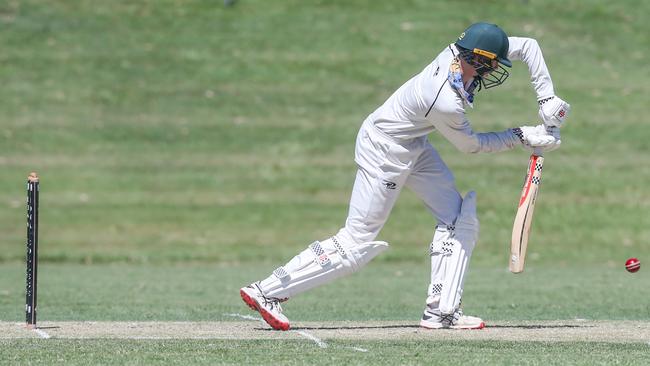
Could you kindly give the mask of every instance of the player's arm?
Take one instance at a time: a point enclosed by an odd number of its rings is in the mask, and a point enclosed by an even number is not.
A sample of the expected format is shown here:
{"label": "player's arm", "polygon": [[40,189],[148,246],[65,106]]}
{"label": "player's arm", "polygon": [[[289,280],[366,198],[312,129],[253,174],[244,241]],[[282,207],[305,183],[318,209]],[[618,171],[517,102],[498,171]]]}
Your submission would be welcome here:
{"label": "player's arm", "polygon": [[542,51],[538,43],[535,39],[522,37],[508,37],[509,45],[508,58],[511,60],[519,60],[525,63],[528,67],[530,75],[531,83],[536,93],[538,102],[540,107],[539,115],[543,122],[549,127],[561,127],[565,120],[570,110],[570,105],[555,95],[554,86],[543,56]]}
{"label": "player's arm", "polygon": [[464,114],[456,113],[458,114],[448,114],[438,119],[434,125],[439,132],[460,151],[467,153],[492,152],[497,152],[507,150],[519,145],[520,141],[515,134],[508,130],[499,132],[481,133],[474,132],[468,120],[466,119]]}
{"label": "player's arm", "polygon": [[512,61],[519,60],[525,63],[528,67],[530,75],[531,83],[537,95],[538,101],[555,95],[553,83],[540,47],[537,41],[531,38],[515,37],[508,37],[509,45],[508,58]]}
{"label": "player's arm", "polygon": [[490,132],[480,133],[474,132],[469,122],[463,113],[456,113],[452,114],[447,114],[438,119],[434,125],[439,132],[459,150],[468,153],[482,153],[497,152],[512,149],[513,147],[522,145],[533,148],[537,147],[547,151],[558,147],[561,143],[559,133],[555,134],[551,134],[541,125],[533,127],[527,126],[520,127],[497,132]]}

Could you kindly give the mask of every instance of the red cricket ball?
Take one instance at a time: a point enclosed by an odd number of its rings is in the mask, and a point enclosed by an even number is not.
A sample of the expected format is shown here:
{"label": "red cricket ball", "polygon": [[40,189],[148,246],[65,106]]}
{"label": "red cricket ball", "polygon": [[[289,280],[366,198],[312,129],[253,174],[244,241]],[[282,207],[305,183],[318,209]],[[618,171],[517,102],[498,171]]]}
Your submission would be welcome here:
{"label": "red cricket ball", "polygon": [[640,268],[640,261],[636,258],[632,257],[634,258],[630,258],[626,261],[625,266],[626,270],[631,273],[637,272]]}

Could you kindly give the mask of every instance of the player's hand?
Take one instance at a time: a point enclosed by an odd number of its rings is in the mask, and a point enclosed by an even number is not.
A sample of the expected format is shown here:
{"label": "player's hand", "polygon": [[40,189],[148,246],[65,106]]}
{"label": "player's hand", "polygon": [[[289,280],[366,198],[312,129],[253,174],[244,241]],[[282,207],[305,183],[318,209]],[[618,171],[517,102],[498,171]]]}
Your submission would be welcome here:
{"label": "player's hand", "polygon": [[539,111],[539,116],[543,123],[548,127],[555,127],[560,128],[564,123],[566,118],[570,112],[571,106],[560,98],[556,96],[551,96],[550,98],[546,98],[539,101],[540,106]]}
{"label": "player's hand", "polygon": [[555,143],[541,148],[542,151],[545,152],[552,151],[560,147],[561,143],[560,127],[554,127],[544,126],[547,134],[553,136],[555,139]]}
{"label": "player's hand", "polygon": [[559,128],[555,127],[547,127],[543,124],[535,126],[524,126],[512,129],[512,132],[518,137],[523,145],[529,148],[545,151],[551,151],[557,149],[561,143],[561,138]]}

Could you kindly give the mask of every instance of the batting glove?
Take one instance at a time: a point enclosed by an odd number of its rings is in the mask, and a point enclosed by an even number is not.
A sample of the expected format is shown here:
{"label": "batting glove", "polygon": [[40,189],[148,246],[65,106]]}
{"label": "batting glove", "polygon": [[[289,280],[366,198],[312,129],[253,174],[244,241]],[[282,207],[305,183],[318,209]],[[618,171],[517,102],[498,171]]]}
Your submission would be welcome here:
{"label": "batting glove", "polygon": [[518,128],[514,128],[511,130],[519,139],[524,146],[533,149],[544,151],[551,151],[559,148],[561,141],[559,128],[555,127],[547,127],[543,124],[535,126],[523,126]]}
{"label": "batting glove", "polygon": [[560,128],[564,123],[566,118],[570,112],[571,106],[557,96],[550,96],[552,97],[545,98],[538,101],[539,107],[539,117],[547,127],[556,127]]}

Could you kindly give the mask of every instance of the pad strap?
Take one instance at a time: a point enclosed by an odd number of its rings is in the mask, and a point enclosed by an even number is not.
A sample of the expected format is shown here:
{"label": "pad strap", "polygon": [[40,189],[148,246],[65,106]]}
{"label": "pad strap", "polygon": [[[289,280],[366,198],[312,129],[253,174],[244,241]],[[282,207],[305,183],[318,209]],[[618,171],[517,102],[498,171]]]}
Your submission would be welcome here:
{"label": "pad strap", "polygon": [[331,263],[329,256],[327,255],[323,249],[318,241],[316,241],[309,245],[309,247],[315,256],[314,261],[322,267],[323,267]]}
{"label": "pad strap", "polygon": [[346,257],[347,255],[346,251],[344,249],[336,237],[337,236],[332,236],[331,239],[337,251],[342,257]]}
{"label": "pad strap", "polygon": [[440,295],[443,285],[442,283],[437,283],[435,284],[431,284],[430,295],[433,296]]}
{"label": "pad strap", "polygon": [[273,275],[275,275],[278,279],[282,280],[288,277],[289,275],[282,265],[281,267],[279,267],[275,270],[273,271]]}
{"label": "pad strap", "polygon": [[431,256],[438,255],[448,256],[452,254],[453,253],[453,249],[454,243],[453,241],[446,240],[446,241],[439,242],[441,241],[435,241],[430,244],[430,254]]}

